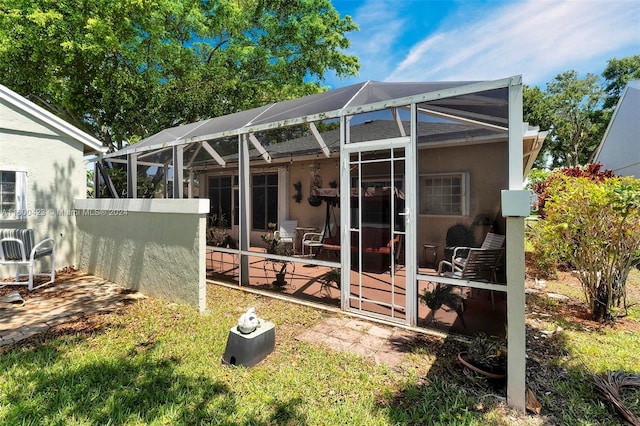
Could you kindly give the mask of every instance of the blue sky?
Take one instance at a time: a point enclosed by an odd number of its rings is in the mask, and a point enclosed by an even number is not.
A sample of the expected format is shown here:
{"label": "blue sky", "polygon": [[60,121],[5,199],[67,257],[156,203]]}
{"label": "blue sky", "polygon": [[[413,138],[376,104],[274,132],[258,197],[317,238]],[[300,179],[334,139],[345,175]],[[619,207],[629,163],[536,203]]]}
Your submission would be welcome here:
{"label": "blue sky", "polygon": [[640,54],[640,0],[459,0],[455,1],[433,0],[331,0],[340,15],[350,15],[360,28],[360,32],[348,34],[352,44],[347,53],[360,57],[361,70],[357,77],[344,80],[329,75],[325,82],[331,89],[367,80],[392,81],[492,80],[521,74],[525,84],[542,88],[562,71],[575,70],[582,76],[588,73],[601,74],[610,59]]}

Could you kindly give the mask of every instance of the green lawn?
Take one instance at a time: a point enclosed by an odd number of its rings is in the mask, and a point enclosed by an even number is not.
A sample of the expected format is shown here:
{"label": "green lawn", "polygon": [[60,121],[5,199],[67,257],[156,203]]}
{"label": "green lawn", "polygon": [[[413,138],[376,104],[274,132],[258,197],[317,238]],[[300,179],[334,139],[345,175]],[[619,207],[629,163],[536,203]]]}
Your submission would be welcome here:
{"label": "green lawn", "polygon": [[[529,376],[530,385],[543,406],[541,416],[518,415],[508,410],[498,396],[505,390],[465,375],[455,360],[455,353],[463,347],[457,340],[418,335],[413,353],[408,354],[402,368],[393,369],[366,361],[357,355],[341,353],[296,340],[296,336],[331,313],[221,287],[208,288],[208,314],[202,315],[193,309],[152,299],[137,301],[111,314],[94,315],[79,322],[60,326],[21,345],[0,350],[0,425],[147,425],[183,425],[206,424],[229,425],[451,425],[623,424],[615,411],[604,404],[593,389],[587,373],[622,368],[640,373],[640,334],[613,327],[589,328],[563,317],[558,305],[531,300],[531,310],[547,312],[530,326],[528,338],[539,342],[532,346]],[[238,318],[249,306],[255,306],[259,316],[276,323],[276,350],[252,369],[223,367],[221,363],[229,329],[236,324]],[[638,392],[628,394],[630,405],[638,412]],[[633,285],[640,287],[637,270],[633,272]],[[556,330],[542,338],[542,330]]]}

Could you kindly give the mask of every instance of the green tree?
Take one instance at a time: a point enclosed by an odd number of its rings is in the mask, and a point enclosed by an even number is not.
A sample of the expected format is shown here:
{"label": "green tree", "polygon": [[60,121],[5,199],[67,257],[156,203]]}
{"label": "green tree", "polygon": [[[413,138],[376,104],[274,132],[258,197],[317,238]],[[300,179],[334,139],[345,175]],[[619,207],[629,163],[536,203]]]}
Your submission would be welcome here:
{"label": "green tree", "polygon": [[209,1],[187,0],[80,0],[76,2],[45,0],[4,0],[0,8],[0,81],[75,125],[93,134],[111,148],[119,148],[169,126],[190,122],[320,91],[325,74],[331,70],[341,77],[354,75],[359,67],[357,58],[342,53],[350,44],[345,34],[358,29],[349,17],[341,17],[328,0],[225,0]]}
{"label": "green tree", "polygon": [[546,218],[538,224],[541,228],[536,251],[556,257],[555,262],[564,262],[576,270],[584,291],[593,319],[600,321],[615,319],[615,308],[626,306],[626,280],[631,269],[640,259],[640,180],[627,177],[612,177],[597,179],[585,176],[569,176],[561,171],[556,171],[550,180],[548,191],[550,195],[545,204]]}
{"label": "green tree", "polygon": [[605,69],[602,74],[606,81],[604,89],[606,93],[604,108],[612,108],[616,106],[623,91],[628,82],[634,79],[640,79],[640,54],[619,59],[613,59],[609,60]]}
{"label": "green tree", "polygon": [[552,165],[568,167],[586,164],[597,147],[600,141],[600,130],[597,114],[602,104],[602,91],[599,84],[599,79],[596,75],[590,74],[580,79],[575,71],[568,71],[557,76],[553,82],[547,84],[547,98],[544,105],[549,108],[552,124],[549,135],[545,142],[547,148],[553,159]]}
{"label": "green tree", "polygon": [[[525,85],[523,92],[523,115],[524,121],[532,125],[539,126],[540,129],[547,130],[551,128],[553,120],[551,111],[546,93],[536,86],[530,87]],[[543,145],[543,148],[534,163],[534,167],[542,169],[545,168],[549,155],[546,149],[550,135],[548,134]]]}

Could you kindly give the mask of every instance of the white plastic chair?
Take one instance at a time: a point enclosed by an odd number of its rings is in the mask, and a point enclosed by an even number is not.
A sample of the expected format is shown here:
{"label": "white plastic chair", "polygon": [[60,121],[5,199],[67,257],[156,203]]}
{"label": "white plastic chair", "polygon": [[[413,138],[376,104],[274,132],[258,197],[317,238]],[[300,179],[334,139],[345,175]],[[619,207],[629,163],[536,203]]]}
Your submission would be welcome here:
{"label": "white plastic chair", "polygon": [[[307,247],[308,251],[307,255],[310,256],[313,254],[313,248],[320,248],[323,246],[324,238],[334,233],[335,224],[331,223],[328,229],[325,225],[322,232],[308,232],[303,235],[301,243],[302,247],[301,252],[302,256],[305,256],[305,247]],[[329,229],[329,232],[326,230]]]}
{"label": "white plastic chair", "polygon": [[278,230],[274,231],[274,236],[280,243],[285,244],[293,244],[295,239],[297,224],[297,220],[283,220],[280,225]]}

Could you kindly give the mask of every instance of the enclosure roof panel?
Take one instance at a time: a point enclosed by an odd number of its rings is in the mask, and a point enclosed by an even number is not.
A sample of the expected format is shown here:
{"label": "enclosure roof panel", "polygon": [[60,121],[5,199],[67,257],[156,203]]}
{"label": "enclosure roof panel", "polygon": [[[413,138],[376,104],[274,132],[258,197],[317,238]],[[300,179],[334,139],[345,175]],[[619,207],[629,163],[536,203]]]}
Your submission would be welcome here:
{"label": "enclosure roof panel", "polygon": [[[508,97],[506,88],[491,88],[491,82],[382,82],[368,81],[325,92],[285,101],[167,129],[105,157],[106,158],[164,148],[170,146],[215,139],[262,130],[270,127],[274,128],[324,119],[338,117],[347,111],[351,113],[358,112],[358,108],[372,105],[383,108],[377,104],[394,101],[396,106],[404,106],[417,99],[419,95],[432,94],[428,99],[420,104],[426,110],[447,116],[454,116],[483,122],[498,126],[505,126],[508,121]],[[483,83],[487,85],[487,89],[483,89]]]}

